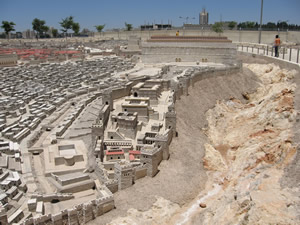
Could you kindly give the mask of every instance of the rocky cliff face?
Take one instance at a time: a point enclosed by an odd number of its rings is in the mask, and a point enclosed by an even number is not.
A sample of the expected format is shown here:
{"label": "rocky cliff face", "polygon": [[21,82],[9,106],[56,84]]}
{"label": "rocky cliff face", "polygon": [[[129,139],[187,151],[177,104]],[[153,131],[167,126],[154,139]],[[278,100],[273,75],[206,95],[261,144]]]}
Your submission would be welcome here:
{"label": "rocky cliff face", "polygon": [[[197,203],[201,203],[205,208],[199,207],[191,213],[187,221],[192,224],[300,224],[297,218],[298,213],[296,207],[298,199],[295,193],[300,191],[296,189],[284,188],[280,187],[280,179],[283,175],[284,169],[292,160],[296,152],[296,148],[292,142],[292,129],[297,113],[294,109],[294,93],[296,85],[290,82],[296,71],[283,70],[274,64],[262,65],[249,64],[244,66],[251,70],[258,76],[262,83],[255,93],[247,94],[249,101],[246,105],[233,98],[228,101],[219,101],[215,107],[207,112],[208,127],[206,132],[210,142],[205,145],[206,151],[204,159],[204,164],[208,171],[208,180],[205,191],[201,193]],[[182,215],[174,219],[174,223],[182,224],[175,221],[183,221]],[[214,187],[216,191],[211,195],[203,199]]]}
{"label": "rocky cliff face", "polygon": [[[205,156],[203,160],[204,165],[207,170],[208,180],[204,191],[200,193],[198,197],[189,204],[178,210],[178,206],[172,207],[173,203],[166,204],[157,211],[138,212],[133,210],[128,217],[122,220],[135,218],[134,223],[123,223],[127,224],[204,224],[208,225],[243,224],[300,224],[297,208],[299,188],[280,187],[280,180],[284,174],[284,170],[294,158],[296,153],[296,147],[293,141],[293,128],[297,113],[294,107],[294,93],[296,86],[292,81],[295,71],[284,70],[273,64],[258,65],[254,64],[243,65],[254,72],[261,81],[261,86],[252,94],[244,93],[247,103],[243,103],[235,98],[225,101],[218,101],[214,108],[208,110],[206,114],[208,126],[204,129],[209,141],[205,146]],[[151,221],[143,215],[153,215],[156,219]]]}

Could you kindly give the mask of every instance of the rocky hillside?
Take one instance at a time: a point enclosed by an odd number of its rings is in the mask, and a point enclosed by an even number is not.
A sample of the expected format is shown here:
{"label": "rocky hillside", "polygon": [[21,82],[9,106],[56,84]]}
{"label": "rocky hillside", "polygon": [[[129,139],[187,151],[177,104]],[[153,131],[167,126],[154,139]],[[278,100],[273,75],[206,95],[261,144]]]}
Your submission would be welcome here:
{"label": "rocky hillside", "polygon": [[[243,93],[246,103],[234,98],[227,100],[218,101],[215,107],[206,112],[207,126],[203,129],[208,138],[205,148],[204,165],[207,170],[208,179],[204,190],[190,203],[179,209],[177,205],[168,201],[157,201],[149,211],[143,212],[131,210],[128,216],[112,222],[112,224],[223,224],[300,224],[298,208],[299,200],[297,195],[299,191],[297,186],[281,186],[280,182],[286,169],[295,157],[296,147],[293,141],[293,127],[296,120],[297,113],[294,107],[294,93],[297,86],[291,81],[296,72],[284,70],[273,64],[247,64],[243,66],[254,72],[261,81],[260,87],[253,93]],[[158,209],[153,214],[153,208]],[[154,217],[149,219],[149,215]]]}
{"label": "rocky hillside", "polygon": [[293,134],[292,130],[297,113],[294,109],[294,94],[296,86],[291,80],[296,72],[284,70],[273,64],[264,65],[250,64],[245,66],[254,72],[263,83],[253,94],[244,94],[245,98],[249,99],[248,103],[244,104],[233,98],[228,101],[219,101],[215,107],[207,112],[208,127],[206,133],[209,139],[209,143],[205,144],[206,151],[203,164],[208,171],[208,181],[206,185],[206,190],[202,192],[196,202],[199,206],[192,212],[189,207],[183,211],[190,210],[189,215],[180,215],[175,218],[173,223],[184,224],[179,221],[187,221],[192,224],[300,224],[296,207],[299,200],[297,196],[298,188],[280,187],[280,180],[283,176],[285,167],[289,165],[296,153],[296,147],[293,143]]}

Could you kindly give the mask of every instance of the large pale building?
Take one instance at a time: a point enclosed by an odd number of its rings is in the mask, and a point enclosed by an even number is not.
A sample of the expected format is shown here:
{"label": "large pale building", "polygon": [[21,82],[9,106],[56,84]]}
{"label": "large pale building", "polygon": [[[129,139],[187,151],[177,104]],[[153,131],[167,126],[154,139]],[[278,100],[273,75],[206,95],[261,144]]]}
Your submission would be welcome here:
{"label": "large pale building", "polygon": [[202,11],[199,15],[199,24],[202,25],[208,25],[209,15],[205,8],[204,7]]}

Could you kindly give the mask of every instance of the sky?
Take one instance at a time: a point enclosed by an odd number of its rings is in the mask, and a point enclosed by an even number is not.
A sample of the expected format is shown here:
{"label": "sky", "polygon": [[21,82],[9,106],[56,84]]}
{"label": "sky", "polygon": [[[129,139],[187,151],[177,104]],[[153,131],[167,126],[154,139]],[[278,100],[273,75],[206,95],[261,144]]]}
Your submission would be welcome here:
{"label": "sky", "polygon": [[[173,26],[181,26],[183,22],[194,23],[199,23],[199,14],[204,6],[209,13],[209,23],[213,23],[217,21],[235,21],[239,22],[250,21],[260,22],[260,14],[261,0],[0,0],[0,21],[13,21],[16,25],[15,27],[16,31],[23,31],[27,29],[32,29],[32,20],[36,18],[45,20],[48,26],[60,29],[59,22],[64,18],[72,15],[75,22],[79,22],[81,29],[86,28],[90,30],[95,30],[95,25],[105,24],[105,29],[124,28],[124,22],[132,24],[134,28],[144,24],[161,23],[172,23]],[[264,0],[263,23],[271,22],[286,21],[289,23],[300,24],[300,0]],[[188,21],[178,17],[189,17]]]}

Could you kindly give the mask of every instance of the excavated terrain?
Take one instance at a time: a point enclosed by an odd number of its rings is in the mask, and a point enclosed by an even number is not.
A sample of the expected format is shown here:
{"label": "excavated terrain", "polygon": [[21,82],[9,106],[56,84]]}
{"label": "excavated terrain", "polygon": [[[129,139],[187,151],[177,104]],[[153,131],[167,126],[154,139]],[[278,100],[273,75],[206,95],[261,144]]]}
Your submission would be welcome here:
{"label": "excavated terrain", "polygon": [[[239,73],[234,73],[221,76],[214,76],[202,80],[196,83],[194,87],[189,89],[189,96],[183,96],[176,103],[178,137],[174,138],[170,146],[170,159],[161,163],[159,167],[160,171],[155,177],[151,178],[147,177],[139,180],[130,188],[114,193],[116,209],[111,211],[89,223],[90,224],[105,224],[118,217],[127,215],[127,211],[131,208],[141,211],[145,211],[154,207],[157,211],[152,215],[159,217],[160,213],[158,203],[152,207],[157,198],[157,196],[161,197],[172,202],[170,208],[174,210],[174,203],[182,206],[193,200],[204,187],[207,179],[206,173],[203,167],[204,145],[207,141],[207,139],[202,128],[207,126],[207,122],[205,113],[216,104],[217,100],[228,99],[233,97],[245,101],[242,94],[246,92],[251,93],[258,87],[259,81],[255,75],[249,69],[245,69]],[[160,221],[149,217],[152,213],[147,213],[146,218],[148,216],[149,221]],[[128,224],[135,224],[132,219]],[[160,216],[167,218],[165,213]],[[166,208],[167,204],[165,203],[162,208]],[[136,224],[145,224],[141,221]],[[142,217],[141,215],[136,217]]]}

